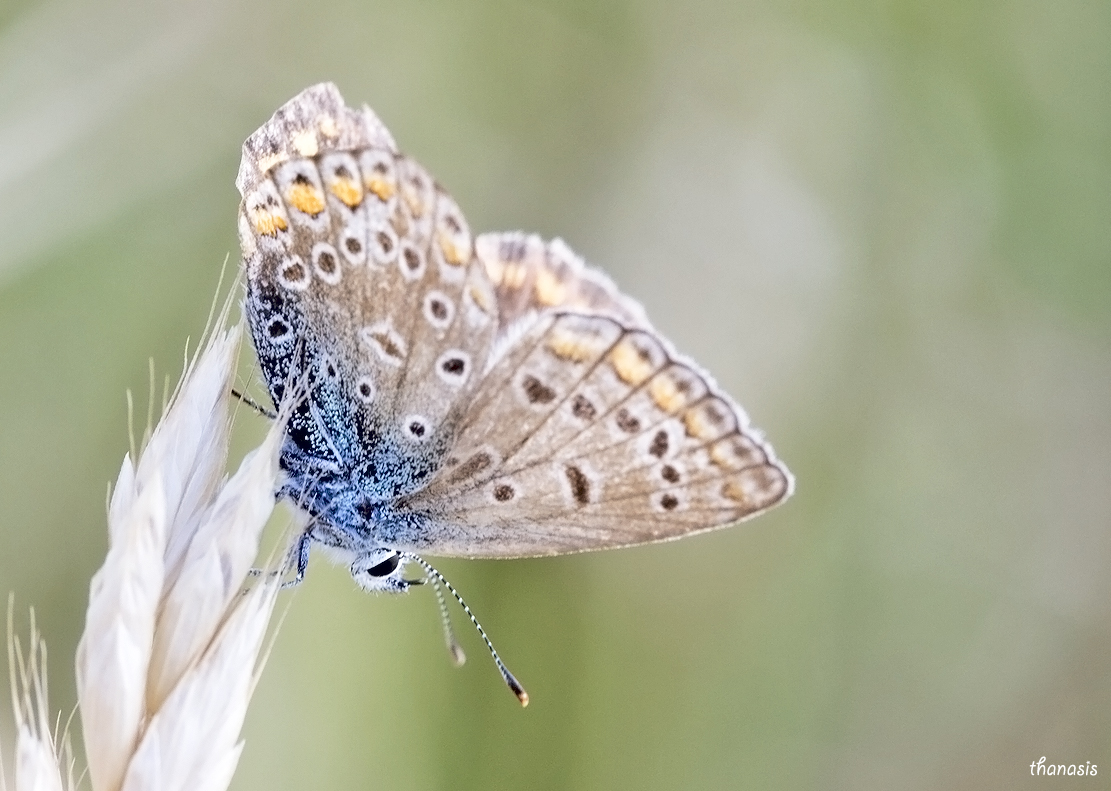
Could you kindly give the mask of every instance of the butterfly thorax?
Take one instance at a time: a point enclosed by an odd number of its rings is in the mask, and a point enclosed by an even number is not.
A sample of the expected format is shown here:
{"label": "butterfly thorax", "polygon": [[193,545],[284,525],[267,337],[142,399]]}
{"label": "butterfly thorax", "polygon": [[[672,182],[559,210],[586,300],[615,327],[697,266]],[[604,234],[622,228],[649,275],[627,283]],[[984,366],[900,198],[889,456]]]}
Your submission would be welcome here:
{"label": "butterfly thorax", "polygon": [[439,464],[438,460],[425,457],[409,461],[386,439],[361,446],[359,454],[347,463],[313,456],[294,437],[301,436],[295,432],[287,435],[279,461],[286,477],[279,494],[307,513],[315,535],[330,538],[326,543],[355,552],[378,547],[417,550],[428,544],[420,537],[426,534],[430,515],[398,506],[406,495],[419,490]]}

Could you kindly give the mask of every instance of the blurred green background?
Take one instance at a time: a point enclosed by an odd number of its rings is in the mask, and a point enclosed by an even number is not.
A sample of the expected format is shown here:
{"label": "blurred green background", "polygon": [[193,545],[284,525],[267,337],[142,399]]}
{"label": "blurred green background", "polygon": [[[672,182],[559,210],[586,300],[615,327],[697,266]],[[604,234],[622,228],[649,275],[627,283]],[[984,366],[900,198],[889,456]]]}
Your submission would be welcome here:
{"label": "blurred green background", "polygon": [[[818,789],[1108,787],[1111,757],[1111,5],[1090,0],[641,2],[187,2],[166,3],[3,0],[0,24],[0,589],[35,607],[49,647],[53,707],[67,715],[76,700],[71,669],[90,577],[106,551],[105,492],[128,446],[125,390],[145,402],[148,360],[176,379],[186,339],[201,333],[225,255],[237,262],[235,177],[241,141],[302,87],[333,79],[351,104],[371,103],[401,143],[453,192],[476,230],[525,229],[563,238],[645,304],[653,321],[743,403],[799,478],[796,497],[748,526],[665,546],[541,561],[442,562],[533,697],[524,712],[503,686],[476,636],[454,612],[470,662],[457,672],[447,660],[430,591],[395,599],[361,595],[346,572],[317,558],[290,608],[246,723],[246,748],[233,788]],[[1098,763],[1098,778],[1030,778],[1029,764],[1045,754],[1051,763]],[[264,422],[248,414],[236,424],[240,452],[261,435]]]}

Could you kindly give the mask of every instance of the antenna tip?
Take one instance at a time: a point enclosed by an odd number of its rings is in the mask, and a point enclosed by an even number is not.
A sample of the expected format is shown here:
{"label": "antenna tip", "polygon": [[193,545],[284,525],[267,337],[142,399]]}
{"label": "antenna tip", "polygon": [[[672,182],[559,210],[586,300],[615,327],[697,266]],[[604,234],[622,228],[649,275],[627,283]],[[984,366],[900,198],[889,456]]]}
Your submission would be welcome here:
{"label": "antenna tip", "polygon": [[507,674],[505,679],[507,684],[521,703],[522,707],[527,707],[529,702],[529,695],[516,679],[512,675]]}
{"label": "antenna tip", "polygon": [[453,663],[456,667],[460,667],[464,665],[466,661],[466,655],[461,646],[457,643],[452,643],[449,647]]}

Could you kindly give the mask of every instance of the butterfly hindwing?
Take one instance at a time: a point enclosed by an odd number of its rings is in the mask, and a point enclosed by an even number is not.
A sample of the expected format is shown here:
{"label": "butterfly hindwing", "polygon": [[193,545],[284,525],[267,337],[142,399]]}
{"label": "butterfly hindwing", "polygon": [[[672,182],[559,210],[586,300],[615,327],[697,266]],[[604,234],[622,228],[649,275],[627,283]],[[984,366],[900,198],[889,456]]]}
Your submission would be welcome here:
{"label": "butterfly hindwing", "polygon": [[605,315],[551,314],[537,322],[490,371],[452,452],[453,466],[446,468],[428,488],[412,496],[410,505],[457,529],[445,531],[446,541],[429,551],[476,556],[507,556],[557,553],[662,540],[736,522],[766,510],[789,494],[792,479],[768,447],[748,425],[744,412],[720,392],[705,373],[677,355],[654,331],[626,327]]}
{"label": "butterfly hindwing", "polygon": [[611,316],[629,325],[649,326],[641,306],[618,291],[611,280],[604,273],[589,267],[560,238],[545,243],[537,234],[511,233],[484,233],[476,239],[476,253],[496,289],[501,325],[506,328],[531,312],[546,312],[554,310],[570,310]]}

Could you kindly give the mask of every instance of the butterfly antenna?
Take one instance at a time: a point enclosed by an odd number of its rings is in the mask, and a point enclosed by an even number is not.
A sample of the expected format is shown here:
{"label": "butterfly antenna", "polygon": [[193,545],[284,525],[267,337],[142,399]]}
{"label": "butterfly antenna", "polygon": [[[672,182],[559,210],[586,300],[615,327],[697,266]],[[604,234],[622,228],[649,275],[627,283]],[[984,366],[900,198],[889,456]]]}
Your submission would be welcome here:
{"label": "butterfly antenna", "polygon": [[439,582],[435,577],[429,577],[438,601],[445,641],[454,664],[459,667],[466,663],[465,652],[457,640],[451,622],[446,600]]}
{"label": "butterfly antenna", "polygon": [[[523,687],[508,669],[501,659],[485,631],[459,593],[443,575],[420,556],[402,551],[401,556],[416,563],[422,567],[429,576],[440,598],[444,622],[448,631],[449,649],[454,641],[454,634],[450,632],[450,625],[447,615],[446,609],[443,609],[444,599],[439,591],[438,584],[442,584],[453,596],[465,612],[485,643],[494,661],[506,684],[516,696],[523,706],[528,706],[529,696]],[[455,650],[451,649],[454,656]]]}

